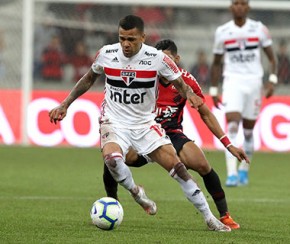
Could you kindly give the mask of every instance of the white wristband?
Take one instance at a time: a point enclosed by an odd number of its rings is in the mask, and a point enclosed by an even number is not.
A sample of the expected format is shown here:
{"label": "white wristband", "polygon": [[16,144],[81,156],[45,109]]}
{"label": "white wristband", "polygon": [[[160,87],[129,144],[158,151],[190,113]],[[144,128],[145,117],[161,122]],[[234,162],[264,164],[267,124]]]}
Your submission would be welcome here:
{"label": "white wristband", "polygon": [[274,84],[277,84],[278,83],[278,79],[276,74],[270,74],[268,79],[269,81],[270,82]]}
{"label": "white wristband", "polygon": [[217,96],[218,94],[218,87],[211,86],[209,89],[209,95],[212,96]]}

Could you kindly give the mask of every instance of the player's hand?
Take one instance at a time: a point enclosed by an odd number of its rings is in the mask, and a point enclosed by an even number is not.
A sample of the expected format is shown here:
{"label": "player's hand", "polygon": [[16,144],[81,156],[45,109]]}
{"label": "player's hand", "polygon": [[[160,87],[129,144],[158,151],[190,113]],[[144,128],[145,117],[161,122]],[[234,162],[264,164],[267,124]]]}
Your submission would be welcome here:
{"label": "player's hand", "polygon": [[202,105],[203,105],[204,102],[203,101],[200,97],[193,93],[187,97],[187,99],[191,107],[197,109],[198,111],[198,108]]}
{"label": "player's hand", "polygon": [[221,101],[219,97],[217,96],[212,96],[212,99],[215,107],[219,109],[220,109],[219,105],[221,104]]}
{"label": "player's hand", "polygon": [[274,91],[275,85],[271,82],[267,82],[265,86],[265,97],[267,98],[271,97],[274,93]]}
{"label": "player's hand", "polygon": [[245,161],[247,162],[245,163],[250,163],[250,161],[247,156],[243,149],[238,148],[232,145],[228,147],[228,149],[232,155],[236,157],[239,161],[240,162],[244,160]]}
{"label": "player's hand", "polygon": [[64,105],[60,105],[56,107],[49,112],[50,122],[56,124],[57,124],[57,122],[62,120],[66,115],[67,111],[67,109]]}

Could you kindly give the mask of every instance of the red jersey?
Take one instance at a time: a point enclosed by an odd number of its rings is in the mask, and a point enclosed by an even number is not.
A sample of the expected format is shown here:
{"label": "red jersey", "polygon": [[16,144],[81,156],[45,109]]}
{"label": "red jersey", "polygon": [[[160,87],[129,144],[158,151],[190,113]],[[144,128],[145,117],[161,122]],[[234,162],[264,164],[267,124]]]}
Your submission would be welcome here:
{"label": "red jersey", "polygon": [[[167,133],[169,132],[182,131],[183,111],[184,107],[186,103],[186,99],[182,97],[172,83],[165,83],[160,78],[159,83],[159,94],[157,102],[156,118],[154,119],[159,123],[160,123]],[[202,98],[205,103],[205,98],[199,85],[193,76],[187,71],[185,69],[179,68],[182,74],[182,77],[186,84],[188,84],[193,90],[195,94]]]}

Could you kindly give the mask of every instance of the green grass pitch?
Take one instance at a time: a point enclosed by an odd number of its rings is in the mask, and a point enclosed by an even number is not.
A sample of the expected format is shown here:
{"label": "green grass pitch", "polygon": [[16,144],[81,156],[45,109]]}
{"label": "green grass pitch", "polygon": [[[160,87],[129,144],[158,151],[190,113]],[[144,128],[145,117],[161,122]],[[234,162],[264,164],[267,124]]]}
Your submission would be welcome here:
{"label": "green grass pitch", "polygon": [[[230,211],[235,220],[240,223],[242,229],[226,233],[209,232],[206,228],[201,215],[197,211],[185,198],[178,184],[160,167],[156,164],[147,165],[141,168],[131,168],[135,179],[136,183],[143,185],[149,197],[156,201],[158,208],[157,216],[148,216],[123,188],[119,187],[119,195],[124,211],[124,221],[118,229],[111,231],[102,231],[91,225],[89,213],[92,204],[96,199],[105,196],[102,181],[103,164],[99,148],[50,148],[28,147],[14,147],[0,146],[0,243],[99,243],[143,244],[196,243],[290,243],[290,153],[255,153],[251,168],[249,186],[234,188],[224,188],[227,198]],[[206,156],[220,176],[223,185],[225,180],[225,169],[224,156],[222,152],[206,151]],[[217,217],[217,211],[209,195],[204,189],[203,181],[196,173],[192,172],[206,196],[213,212]]]}

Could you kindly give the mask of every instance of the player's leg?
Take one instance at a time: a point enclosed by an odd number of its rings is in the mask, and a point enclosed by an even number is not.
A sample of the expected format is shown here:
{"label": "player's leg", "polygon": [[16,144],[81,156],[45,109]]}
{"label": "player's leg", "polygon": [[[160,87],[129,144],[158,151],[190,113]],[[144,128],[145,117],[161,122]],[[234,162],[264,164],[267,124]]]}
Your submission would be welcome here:
{"label": "player's leg", "polygon": [[210,194],[213,199],[218,210],[221,216],[223,216],[228,212],[227,203],[225,198],[225,194],[223,190],[218,176],[214,170],[211,167],[205,157],[204,154],[194,142],[190,141],[185,143],[179,153],[180,158],[186,167],[195,171],[203,178],[204,184],[207,190]]}
{"label": "player's leg", "polygon": [[147,158],[146,158],[143,156],[138,154],[135,149],[130,148],[130,149],[126,155],[126,164],[131,167],[141,167],[147,164],[148,162]]}
{"label": "player's leg", "polygon": [[[111,174],[106,164],[104,164],[103,181],[105,189],[106,192],[108,197],[112,197],[118,200],[119,200],[118,197],[117,190],[118,192],[118,184],[114,179]],[[131,167],[140,167],[148,163],[147,159],[144,157],[140,155],[138,155],[136,151],[131,148],[130,148],[129,152],[126,155],[126,164]]]}
{"label": "player's leg", "polygon": [[[227,126],[227,134],[233,145],[237,146],[237,138],[239,126],[241,119],[241,115],[243,110],[245,97],[245,92],[246,92],[244,88],[243,81],[232,78],[224,78],[223,89],[223,103],[226,116]],[[237,186],[238,184],[237,159],[227,150],[225,150],[226,165],[227,171],[227,175],[226,186]]]}
{"label": "player's leg", "polygon": [[186,137],[187,136],[182,137],[176,133],[174,137],[170,137],[177,152],[181,160],[185,165],[189,169],[191,169],[199,173],[203,179],[205,187],[210,194],[213,199],[218,211],[220,215],[220,220],[232,229],[236,229],[240,228],[239,224],[234,221],[231,217],[229,213],[225,194],[223,189],[218,175],[210,165],[201,149],[193,142]]}
{"label": "player's leg", "polygon": [[[148,214],[152,215],[156,214],[157,209],[156,204],[147,197],[142,187],[136,185],[133,179],[132,173],[129,168],[125,163],[125,159],[123,156],[123,152],[127,153],[131,139],[127,130],[122,130],[119,128],[115,130],[112,126],[105,125],[101,125],[101,145],[104,161],[110,172],[115,181],[117,182],[130,192],[134,199]],[[124,143],[118,143],[122,141]]]}
{"label": "player's leg", "polygon": [[105,164],[104,163],[103,177],[103,181],[105,190],[108,197],[111,197],[116,199],[119,200],[117,192],[118,192],[118,184],[111,174],[107,165]]}
{"label": "player's leg", "polygon": [[135,138],[134,142],[132,145],[138,152],[140,154],[144,155],[148,155],[152,161],[158,162],[163,168],[167,170],[170,174],[180,185],[188,200],[192,202],[197,209],[201,212],[206,222],[209,229],[217,231],[230,231],[231,229],[227,226],[222,223],[213,215],[203,194],[191,176],[187,171],[184,165],[180,161],[176,154],[175,150],[171,143],[170,139],[166,136],[165,131],[161,128],[160,124],[155,123],[150,125],[142,130],[132,132],[132,138]]}
{"label": "player's leg", "polygon": [[[261,106],[262,82],[260,79],[251,81],[251,89],[247,95],[247,98],[245,103],[245,107],[242,114],[243,116],[243,131],[244,137],[243,148],[247,155],[251,161],[253,155],[254,149],[254,139],[253,132],[256,121],[260,111]],[[243,186],[249,184],[248,174],[250,165],[245,162],[241,162],[239,166],[238,172],[239,178],[239,185]]]}
{"label": "player's leg", "polygon": [[149,154],[150,158],[155,161],[168,171],[171,176],[179,183],[184,193],[187,198],[200,212],[202,214],[207,225],[210,230],[221,231],[230,231],[230,227],[226,226],[216,219],[212,213],[206,200],[202,192],[196,183],[188,172],[184,164],[180,162],[175,150],[171,144],[167,144],[160,147],[155,150]]}
{"label": "player's leg", "polygon": [[[254,149],[254,142],[253,129],[256,121],[254,120],[250,120],[244,119],[243,122],[243,129],[244,137],[243,148],[249,159],[251,160],[253,155]],[[250,165],[249,164],[245,162],[241,162],[239,166],[238,173],[239,181],[239,185],[244,186],[242,185],[247,185],[249,182],[248,174]]]}
{"label": "player's leg", "polygon": [[[232,187],[238,185],[238,178],[237,165],[238,163],[236,157],[235,157],[227,150],[225,150],[226,166],[227,171],[227,175],[226,186]],[[239,127],[239,122],[241,118],[241,114],[237,112],[228,112],[230,113],[226,113],[227,129],[227,133],[228,137],[233,145],[237,145],[237,138]]]}

